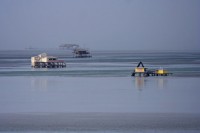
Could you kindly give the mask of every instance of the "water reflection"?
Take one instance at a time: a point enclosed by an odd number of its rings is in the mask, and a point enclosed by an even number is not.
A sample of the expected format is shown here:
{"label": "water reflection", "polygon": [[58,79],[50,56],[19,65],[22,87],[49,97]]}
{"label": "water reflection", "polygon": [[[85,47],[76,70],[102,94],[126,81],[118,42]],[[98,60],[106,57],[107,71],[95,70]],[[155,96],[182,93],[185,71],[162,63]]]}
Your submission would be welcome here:
{"label": "water reflection", "polygon": [[142,90],[145,86],[145,81],[146,83],[145,79],[146,81],[145,77],[135,77],[135,86],[138,90]]}
{"label": "water reflection", "polygon": [[39,90],[40,91],[47,91],[48,87],[48,82],[49,82],[47,78],[43,77],[39,77],[35,78],[36,77],[32,78],[31,79],[31,87],[33,91]]}
{"label": "water reflection", "polygon": [[161,89],[166,88],[167,84],[167,79],[164,77],[161,77],[157,78],[157,87]]}
{"label": "water reflection", "polygon": [[[152,87],[161,89],[166,88],[167,84],[167,78],[165,77],[135,77],[134,80],[135,88],[141,91],[142,90],[145,88]],[[147,82],[150,81],[152,82]]]}

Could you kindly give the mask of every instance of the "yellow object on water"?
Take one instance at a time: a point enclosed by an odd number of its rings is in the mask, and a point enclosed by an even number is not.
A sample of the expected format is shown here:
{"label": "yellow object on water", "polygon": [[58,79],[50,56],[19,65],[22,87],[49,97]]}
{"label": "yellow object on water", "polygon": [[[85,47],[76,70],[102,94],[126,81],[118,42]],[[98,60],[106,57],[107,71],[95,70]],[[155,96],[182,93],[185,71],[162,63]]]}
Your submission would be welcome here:
{"label": "yellow object on water", "polygon": [[167,71],[163,69],[158,69],[160,70],[156,70],[156,74],[167,74],[168,72]]}
{"label": "yellow object on water", "polygon": [[137,67],[135,68],[135,72],[144,73],[145,72],[145,68],[141,68]]}

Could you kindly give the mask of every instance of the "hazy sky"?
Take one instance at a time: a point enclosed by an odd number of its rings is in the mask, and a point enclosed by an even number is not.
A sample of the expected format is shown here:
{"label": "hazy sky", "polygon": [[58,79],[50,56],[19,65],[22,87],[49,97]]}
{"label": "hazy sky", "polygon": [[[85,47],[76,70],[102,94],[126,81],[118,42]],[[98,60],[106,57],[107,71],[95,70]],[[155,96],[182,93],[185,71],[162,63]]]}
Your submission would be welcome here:
{"label": "hazy sky", "polygon": [[7,49],[23,49],[28,47],[41,48],[57,48],[60,44],[67,43],[75,43],[93,50],[200,50],[200,0],[0,0],[0,50]]}

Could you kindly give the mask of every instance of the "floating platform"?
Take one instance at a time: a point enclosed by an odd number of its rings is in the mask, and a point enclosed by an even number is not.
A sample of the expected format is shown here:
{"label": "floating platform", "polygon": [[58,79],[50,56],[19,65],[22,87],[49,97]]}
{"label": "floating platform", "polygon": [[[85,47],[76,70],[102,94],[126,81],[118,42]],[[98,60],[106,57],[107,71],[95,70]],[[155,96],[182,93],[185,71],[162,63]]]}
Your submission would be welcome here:
{"label": "floating platform", "polygon": [[154,70],[149,70],[146,68],[144,66],[142,62],[139,62],[139,63],[132,74],[132,76],[146,77],[151,76],[165,76],[172,75],[172,73],[170,73],[166,70],[162,69]]}
{"label": "floating platform", "polygon": [[58,60],[56,57],[52,56],[47,56],[47,54],[45,53],[43,53],[37,56],[31,57],[31,66],[35,68],[61,68],[66,67],[66,63],[62,60]]}

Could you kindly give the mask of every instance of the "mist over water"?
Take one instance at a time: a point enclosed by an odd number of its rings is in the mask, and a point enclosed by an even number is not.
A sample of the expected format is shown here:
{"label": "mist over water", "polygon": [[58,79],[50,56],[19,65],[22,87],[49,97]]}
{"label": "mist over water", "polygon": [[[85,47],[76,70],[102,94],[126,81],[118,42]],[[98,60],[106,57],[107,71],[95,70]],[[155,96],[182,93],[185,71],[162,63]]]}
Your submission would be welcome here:
{"label": "mist over water", "polygon": [[[200,79],[200,13],[200,0],[153,0],[149,1],[145,0],[0,0],[0,133],[85,133],[181,133],[196,133],[200,131],[200,91],[199,87]],[[66,68],[31,68],[31,57],[46,52],[49,56],[54,56],[66,62]],[[173,74],[169,76],[141,77],[132,77],[132,72],[141,60],[145,67],[153,71],[162,68]],[[73,58],[72,50],[61,50],[55,47],[65,44],[77,44],[82,48],[91,48],[92,58]]]}

